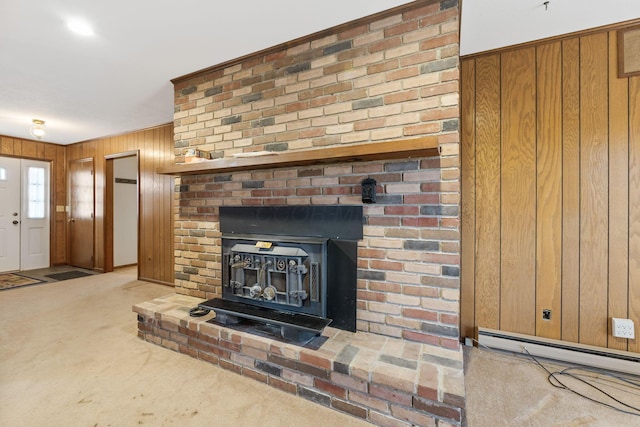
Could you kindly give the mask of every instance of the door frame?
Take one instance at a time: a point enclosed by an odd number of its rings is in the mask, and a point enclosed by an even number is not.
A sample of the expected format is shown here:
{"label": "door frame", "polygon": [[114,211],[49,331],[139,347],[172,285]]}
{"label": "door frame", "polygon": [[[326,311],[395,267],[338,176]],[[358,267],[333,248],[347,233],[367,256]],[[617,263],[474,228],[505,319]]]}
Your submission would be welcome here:
{"label": "door frame", "polygon": [[[139,150],[132,150],[115,154],[105,155],[105,186],[104,209],[104,272],[110,272],[114,270],[114,258],[113,254],[114,228],[113,202],[114,194],[114,160],[120,158],[135,156],[137,165],[137,236],[137,264],[140,265],[141,258],[140,229],[140,154]],[[138,278],[139,276],[139,267],[138,269]]]}
{"label": "door frame", "polygon": [[[12,158],[20,160],[31,160],[45,162],[49,162],[49,213],[50,211],[49,220],[49,266],[53,266],[54,254],[54,234],[56,218],[56,206],[55,202],[56,186],[56,177],[54,176],[55,172],[55,160],[50,158],[40,158],[24,156],[19,156],[7,154],[1,154],[2,157]],[[21,193],[20,200],[21,205],[20,207],[22,210],[22,188],[20,188],[20,193]],[[20,178],[22,181],[22,170],[20,173]],[[18,271],[21,271],[21,261],[20,266]],[[20,187],[23,185],[20,182]]]}

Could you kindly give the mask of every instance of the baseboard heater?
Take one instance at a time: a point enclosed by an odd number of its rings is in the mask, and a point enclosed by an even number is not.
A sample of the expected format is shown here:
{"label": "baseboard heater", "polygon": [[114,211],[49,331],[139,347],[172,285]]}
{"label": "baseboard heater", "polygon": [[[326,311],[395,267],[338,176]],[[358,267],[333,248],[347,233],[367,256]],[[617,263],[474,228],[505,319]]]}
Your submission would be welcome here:
{"label": "baseboard heater", "polygon": [[609,370],[639,375],[640,371],[640,354],[562,341],[484,328],[478,328],[478,343],[482,346],[486,346],[494,349],[510,351],[516,353],[524,353],[524,348],[534,356]]}

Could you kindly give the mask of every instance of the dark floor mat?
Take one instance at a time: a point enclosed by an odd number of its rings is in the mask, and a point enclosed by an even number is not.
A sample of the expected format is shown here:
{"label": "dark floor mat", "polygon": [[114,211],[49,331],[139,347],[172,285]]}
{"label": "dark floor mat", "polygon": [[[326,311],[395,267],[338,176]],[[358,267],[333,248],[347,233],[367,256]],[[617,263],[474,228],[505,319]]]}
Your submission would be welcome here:
{"label": "dark floor mat", "polygon": [[44,276],[58,281],[68,280],[91,275],[93,275],[91,273],[87,273],[82,271],[78,271],[74,270],[75,271],[70,271],[52,274]]}

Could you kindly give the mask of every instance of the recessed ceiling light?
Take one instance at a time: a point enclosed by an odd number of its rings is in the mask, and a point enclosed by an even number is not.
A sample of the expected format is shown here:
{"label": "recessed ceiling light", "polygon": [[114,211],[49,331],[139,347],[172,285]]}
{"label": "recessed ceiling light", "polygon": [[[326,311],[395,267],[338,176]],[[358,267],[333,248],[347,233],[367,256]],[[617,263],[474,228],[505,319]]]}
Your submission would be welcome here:
{"label": "recessed ceiling light", "polygon": [[67,21],[67,27],[73,32],[79,35],[86,36],[92,36],[95,34],[93,29],[91,25],[86,21],[79,19],[71,19]]}

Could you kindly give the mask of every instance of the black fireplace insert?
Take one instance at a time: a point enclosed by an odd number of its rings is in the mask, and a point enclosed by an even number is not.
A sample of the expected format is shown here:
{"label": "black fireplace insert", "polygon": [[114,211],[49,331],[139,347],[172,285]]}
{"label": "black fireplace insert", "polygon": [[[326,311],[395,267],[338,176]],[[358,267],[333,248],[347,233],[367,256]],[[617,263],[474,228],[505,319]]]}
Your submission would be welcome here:
{"label": "black fireplace insert", "polygon": [[228,325],[237,324],[245,319],[278,329],[281,336],[296,341],[305,341],[318,334],[329,324],[340,329],[356,331],[357,240],[362,239],[363,211],[361,206],[277,206],[273,207],[220,207],[220,226],[222,233],[222,297],[203,302],[199,307],[216,311],[215,321]]}

